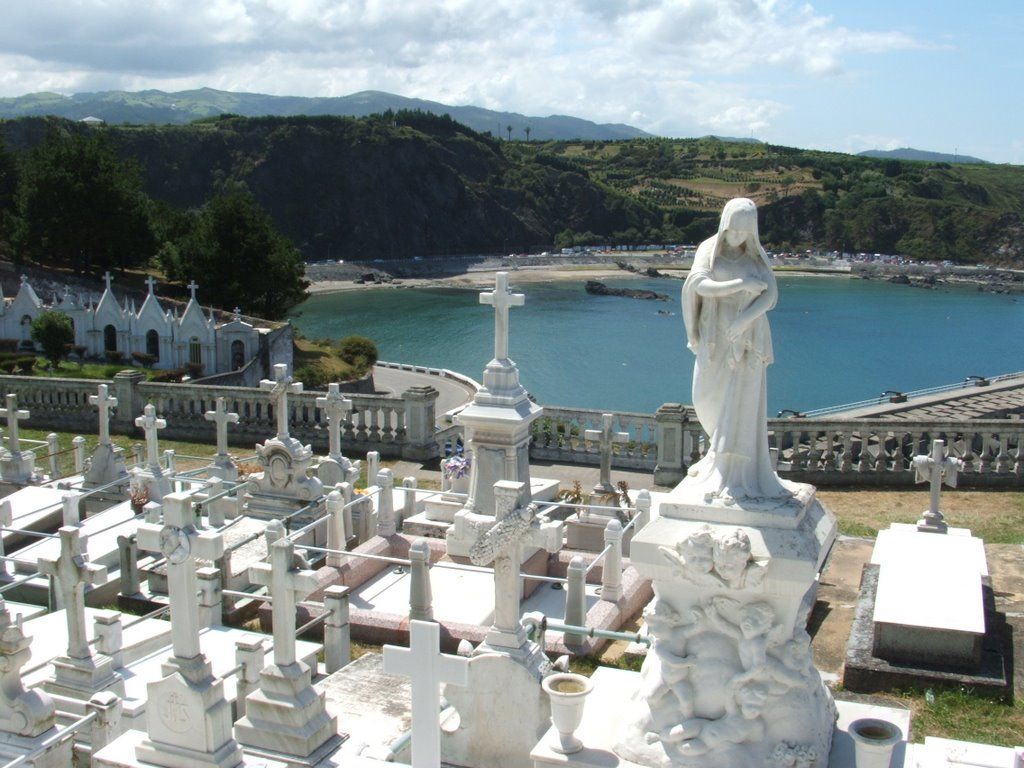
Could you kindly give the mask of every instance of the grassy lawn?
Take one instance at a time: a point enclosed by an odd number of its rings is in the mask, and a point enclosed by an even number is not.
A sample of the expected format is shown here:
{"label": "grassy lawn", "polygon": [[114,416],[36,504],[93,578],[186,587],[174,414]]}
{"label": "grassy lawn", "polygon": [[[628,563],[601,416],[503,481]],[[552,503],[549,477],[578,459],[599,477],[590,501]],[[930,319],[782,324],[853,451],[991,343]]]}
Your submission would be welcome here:
{"label": "grassy lawn", "polygon": [[[818,491],[818,497],[838,516],[840,532],[848,535],[872,537],[894,522],[915,523],[928,506],[930,494],[925,490],[826,490]],[[1024,544],[1024,493],[1011,491],[943,491],[941,505],[942,511],[951,526],[971,528],[973,534],[992,544]]]}
{"label": "grassy lawn", "polygon": [[148,380],[161,371],[133,366],[121,363],[86,362],[78,363],[62,361],[56,370],[42,367],[37,363],[33,375],[43,377],[82,378],[87,379],[101,379],[110,380],[118,373],[125,370],[129,370],[143,374]]}
{"label": "grassy lawn", "polygon": [[324,339],[316,339],[296,338],[293,349],[295,377],[304,383],[307,388],[314,389],[324,386],[327,382],[346,381],[357,378],[365,373],[341,359],[334,342]]}

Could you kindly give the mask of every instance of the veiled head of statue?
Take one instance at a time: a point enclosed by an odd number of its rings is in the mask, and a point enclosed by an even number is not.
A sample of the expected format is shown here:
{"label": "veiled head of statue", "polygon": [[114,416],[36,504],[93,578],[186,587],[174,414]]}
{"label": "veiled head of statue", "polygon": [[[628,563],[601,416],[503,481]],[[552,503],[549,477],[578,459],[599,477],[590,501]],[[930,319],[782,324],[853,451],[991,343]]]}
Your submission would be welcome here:
{"label": "veiled head of statue", "polygon": [[757,217],[757,208],[752,200],[745,198],[736,198],[729,201],[725,206],[722,213],[718,232],[719,240],[715,247],[716,254],[727,244],[730,248],[739,249],[752,256],[767,259],[760,245],[759,239]]}

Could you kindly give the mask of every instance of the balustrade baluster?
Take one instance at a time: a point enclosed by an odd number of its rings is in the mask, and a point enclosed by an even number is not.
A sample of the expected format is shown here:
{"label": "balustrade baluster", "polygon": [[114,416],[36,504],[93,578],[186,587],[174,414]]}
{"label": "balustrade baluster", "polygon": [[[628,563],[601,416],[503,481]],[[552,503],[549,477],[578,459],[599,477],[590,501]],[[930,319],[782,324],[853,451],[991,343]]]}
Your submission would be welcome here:
{"label": "balustrade baluster", "polygon": [[1015,433],[1016,443],[1016,450],[1014,454],[1014,472],[1019,478],[1024,472],[1024,433],[1020,432]]}
{"label": "balustrade baluster", "polygon": [[887,471],[888,465],[888,445],[889,433],[882,428],[877,428],[877,454],[875,460],[875,471],[883,473]]}
{"label": "balustrade baluster", "polygon": [[992,463],[993,453],[991,449],[992,445],[992,440],[990,434],[981,434],[982,447],[979,456],[979,460],[978,474],[988,474],[992,472]]}
{"label": "balustrade baluster", "polygon": [[997,436],[999,448],[999,451],[996,457],[996,472],[999,474],[1008,474],[1012,466],[1011,457],[1008,448],[1009,437],[1006,432],[1002,432]]}
{"label": "balustrade baluster", "polygon": [[838,470],[843,473],[847,473],[852,471],[853,457],[853,437],[852,432],[848,430],[844,430],[841,434],[842,449],[838,461]]}

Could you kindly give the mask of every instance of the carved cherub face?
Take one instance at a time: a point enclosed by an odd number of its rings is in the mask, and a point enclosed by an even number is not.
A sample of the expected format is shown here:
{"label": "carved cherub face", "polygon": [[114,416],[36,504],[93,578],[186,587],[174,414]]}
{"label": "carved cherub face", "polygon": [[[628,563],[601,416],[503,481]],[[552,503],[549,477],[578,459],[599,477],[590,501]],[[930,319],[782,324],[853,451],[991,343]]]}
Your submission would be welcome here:
{"label": "carved cherub face", "polygon": [[774,610],[766,603],[754,603],[744,607],[739,626],[744,637],[749,639],[767,633],[771,627],[774,616]]}
{"label": "carved cherub face", "polygon": [[714,565],[713,551],[714,541],[710,531],[702,529],[690,535],[680,545],[680,553],[688,568],[697,573],[709,573]]}
{"label": "carved cherub face", "polygon": [[749,539],[745,533],[738,529],[715,541],[713,552],[714,567],[718,574],[727,581],[738,579],[743,573],[749,560],[751,548]]}

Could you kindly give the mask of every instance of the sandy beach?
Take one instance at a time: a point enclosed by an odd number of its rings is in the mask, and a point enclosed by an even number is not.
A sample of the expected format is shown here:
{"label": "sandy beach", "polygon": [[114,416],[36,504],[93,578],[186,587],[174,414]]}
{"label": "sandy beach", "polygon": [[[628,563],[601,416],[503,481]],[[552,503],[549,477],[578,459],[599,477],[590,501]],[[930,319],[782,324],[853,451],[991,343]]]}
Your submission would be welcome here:
{"label": "sandy beach", "polygon": [[[307,290],[310,295],[393,288],[456,288],[475,289],[493,286],[497,269],[477,270],[442,277],[398,278],[386,283],[358,283],[352,280],[321,280],[312,282]],[[636,279],[651,279],[646,275],[621,269],[613,265],[601,264],[579,264],[554,267],[542,266],[502,270],[510,272],[510,282],[520,285],[534,283],[573,280]],[[844,276],[845,273],[796,270],[786,267],[780,270],[776,270],[777,274],[796,275],[815,277]],[[666,266],[657,266],[658,271],[668,279],[674,278],[681,280],[686,277],[689,268],[674,268]]]}
{"label": "sandy beach", "polygon": [[[442,277],[416,278],[395,278],[393,282],[363,284],[348,280],[328,280],[313,282],[307,290],[310,295],[361,290],[405,287],[414,288],[482,288],[493,286],[497,270],[475,270],[470,272]],[[641,278],[646,276],[619,269],[613,266],[595,265],[577,265],[563,268],[540,267],[510,270],[510,281],[515,284],[524,284],[568,280],[599,280],[611,278],[622,279]],[[685,277],[686,270],[660,269],[664,274],[674,277]]]}

